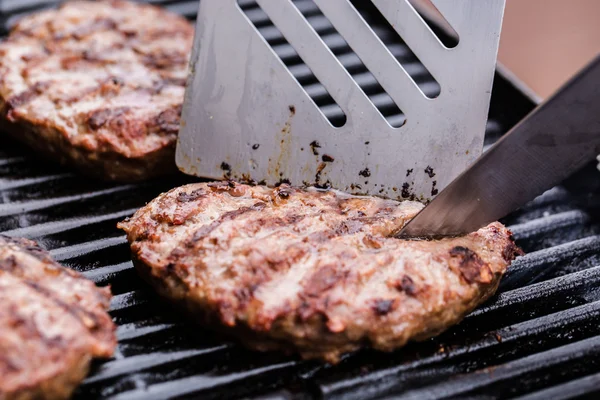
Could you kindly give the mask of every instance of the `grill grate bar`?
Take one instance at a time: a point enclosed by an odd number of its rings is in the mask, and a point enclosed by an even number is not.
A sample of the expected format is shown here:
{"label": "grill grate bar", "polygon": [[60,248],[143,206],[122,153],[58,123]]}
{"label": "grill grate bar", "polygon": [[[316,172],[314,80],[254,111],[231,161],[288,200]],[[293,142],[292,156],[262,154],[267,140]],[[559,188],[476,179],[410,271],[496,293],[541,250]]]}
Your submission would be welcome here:
{"label": "grill grate bar", "polygon": [[130,191],[135,189],[135,186],[131,185],[123,185],[107,189],[100,190],[93,192],[67,196],[32,201],[0,204],[0,217],[4,216],[8,216],[16,214],[48,208],[69,203],[78,202],[84,200],[102,196],[112,195],[120,191]]}
{"label": "grill grate bar", "polygon": [[83,272],[84,276],[98,284],[105,283],[112,279],[116,279],[122,272],[131,270],[133,269],[133,265],[131,261],[123,263],[101,267],[91,270]]}
{"label": "grill grate bar", "polygon": [[148,297],[145,291],[137,290],[113,296],[111,301],[110,312],[118,311],[146,304],[148,301]]}
{"label": "grill grate bar", "polygon": [[485,367],[492,360],[496,362],[503,358],[514,358],[514,349],[518,348],[521,356],[539,350],[550,343],[540,345],[539,340],[549,335],[556,335],[552,344],[563,344],[572,340],[578,335],[580,339],[600,334],[600,326],[594,324],[583,331],[581,324],[588,324],[600,315],[600,301],[590,303],[495,330],[480,332],[481,339],[473,341],[467,341],[468,345],[464,345],[463,331],[459,328],[453,331],[458,332],[454,337],[451,331],[438,340],[419,346],[409,354],[405,354],[400,364],[387,369],[382,369],[360,374],[348,374],[353,377],[344,381],[336,377],[323,379],[319,384],[324,395],[345,395],[352,392],[359,387],[368,387],[370,392],[379,388],[382,392],[392,389],[404,391],[409,384],[419,385],[419,380],[410,382],[411,374],[415,373],[420,380],[424,368],[428,367],[429,375],[433,376],[440,368],[460,372],[461,368],[449,368],[448,363],[455,365],[468,358],[470,362],[470,369],[474,366]]}
{"label": "grill grate bar", "polygon": [[554,400],[579,398],[586,395],[591,397],[593,394],[600,395],[600,373],[597,373],[578,379],[535,392],[531,394],[515,398],[515,400],[545,400],[552,399]]}
{"label": "grill grate bar", "polygon": [[27,158],[23,157],[15,157],[11,158],[6,158],[2,160],[0,160],[0,166],[4,166],[13,164],[18,163],[26,162],[28,161]]}
{"label": "grill grate bar", "polygon": [[84,226],[112,220],[120,220],[133,214],[138,209],[135,208],[97,216],[92,216],[85,218],[76,218],[56,221],[5,231],[4,234],[6,235],[18,237],[31,237],[54,234],[67,231]]}
{"label": "grill grate bar", "polygon": [[157,366],[163,365],[175,362],[179,362],[207,354],[224,350],[230,346],[227,345],[221,345],[204,349],[169,352],[160,352],[144,354],[130,357],[123,360],[117,360],[106,362],[97,370],[95,374],[84,381],[84,385],[138,372]]}
{"label": "grill grate bar", "polygon": [[261,377],[268,379],[271,374],[280,373],[295,366],[295,362],[283,362],[242,372],[230,374],[231,375],[208,378],[204,376],[194,376],[168,382],[151,385],[146,388],[134,390],[114,397],[115,400],[127,399],[128,400],[145,400],[149,398],[162,398],[182,396],[188,394],[196,393],[226,386],[234,382],[244,381]]}
{"label": "grill grate bar", "polygon": [[121,342],[128,340],[140,338],[153,333],[162,332],[175,328],[177,326],[174,324],[162,324],[147,326],[140,326],[137,324],[127,324],[123,325],[120,325],[117,330],[117,339]]}
{"label": "grill grate bar", "polygon": [[[548,303],[553,299],[557,307],[563,307],[567,308],[574,305],[574,297],[588,301],[600,300],[600,290],[590,290],[600,288],[600,266],[599,266],[524,287],[500,293],[491,301],[474,311],[466,317],[465,322],[483,316],[491,318],[515,314],[516,308],[526,310],[529,315],[534,315],[537,311],[535,307],[536,303]],[[544,308],[542,312],[548,310]]]}
{"label": "grill grate bar", "polygon": [[584,226],[589,223],[590,219],[588,214],[580,210],[574,210],[536,219],[517,225],[512,225],[511,230],[517,240],[527,240],[534,236],[545,235],[552,231],[567,229],[576,226]]}
{"label": "grill grate bar", "polygon": [[591,236],[553,247],[547,248],[530,253],[516,260],[506,274],[501,283],[501,289],[506,290],[526,285],[551,273],[559,266],[565,264],[574,265],[578,268],[582,268],[581,264],[587,265],[592,264],[600,265],[600,236]]}
{"label": "grill grate bar", "polygon": [[551,368],[564,368],[590,361],[600,355],[600,335],[591,338],[532,355],[521,359],[494,367],[493,370],[480,370],[470,374],[459,376],[447,382],[432,386],[424,390],[415,390],[393,398],[398,399],[421,399],[425,397],[442,399],[460,395],[473,395],[490,385],[500,387],[499,383],[506,383],[502,392],[496,392],[496,396],[501,397],[510,394],[514,396],[515,392],[525,383],[516,378],[523,379],[524,375]]}
{"label": "grill grate bar", "polygon": [[126,236],[119,236],[117,237],[112,237],[83,243],[71,246],[64,247],[50,251],[51,256],[55,259],[61,261],[75,258],[84,254],[88,254],[95,251],[117,246],[123,246],[127,244]]}
{"label": "grill grate bar", "polygon": [[39,177],[32,178],[14,179],[6,179],[0,178],[0,192],[6,190],[13,189],[22,188],[26,186],[31,186],[51,181],[56,181],[62,179],[68,178],[73,176],[70,174],[58,174],[56,175],[51,175]]}

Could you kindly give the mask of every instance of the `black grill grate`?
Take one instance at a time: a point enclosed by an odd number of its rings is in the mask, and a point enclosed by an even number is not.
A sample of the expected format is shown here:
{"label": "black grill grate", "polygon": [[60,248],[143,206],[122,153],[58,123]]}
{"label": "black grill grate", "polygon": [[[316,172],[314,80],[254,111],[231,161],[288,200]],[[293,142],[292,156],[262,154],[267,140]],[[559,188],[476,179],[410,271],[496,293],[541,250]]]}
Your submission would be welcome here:
{"label": "black grill grate", "polygon": [[[114,359],[96,363],[93,371],[76,394],[79,398],[110,397],[140,399],[175,397],[232,398],[236,397],[361,399],[391,396],[395,398],[500,398],[524,396],[531,400],[600,394],[600,223],[595,210],[582,204],[600,204],[584,189],[554,188],[505,219],[528,254],[516,261],[503,281],[499,295],[438,338],[410,346],[389,355],[366,350],[347,356],[339,365],[329,366],[279,355],[250,352],[184,320],[153,296],[132,270],[127,242],[114,225],[160,192],[185,182],[185,177],[134,185],[107,185],[79,177],[62,168],[37,161],[25,149],[4,139],[0,139],[0,232],[36,239],[64,264],[82,272],[101,285],[111,284],[115,294],[110,311],[118,325],[119,346]],[[487,132],[488,142],[493,141],[531,109],[535,103],[500,72],[496,77]],[[18,15],[56,3],[48,0],[0,0],[0,22],[6,27]],[[197,9],[197,1],[151,1],[192,17]],[[581,186],[585,178],[573,177],[567,186]],[[303,65],[290,66],[302,77]],[[341,50],[349,61],[354,57],[347,49]]]}

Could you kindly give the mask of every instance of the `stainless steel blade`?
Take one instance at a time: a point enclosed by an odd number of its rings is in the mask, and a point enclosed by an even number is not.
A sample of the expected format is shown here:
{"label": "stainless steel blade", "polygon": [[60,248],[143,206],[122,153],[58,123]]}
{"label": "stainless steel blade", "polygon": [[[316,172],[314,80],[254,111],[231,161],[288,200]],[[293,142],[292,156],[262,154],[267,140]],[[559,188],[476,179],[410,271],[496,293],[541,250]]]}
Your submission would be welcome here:
{"label": "stainless steel blade", "polygon": [[443,191],[400,232],[399,237],[430,237],[456,235],[472,232],[506,215],[566,178],[600,153],[600,55],[554,95],[535,110],[501,139]]}
{"label": "stainless steel blade", "polygon": [[[343,127],[333,126],[240,7],[236,0],[201,0],[192,63],[192,76],[188,82],[177,151],[177,164],[183,172],[203,177],[249,179],[273,185],[283,180],[299,185],[321,184],[353,193],[370,193],[392,198],[414,198],[430,200],[481,154],[505,0],[432,0],[459,35],[459,45],[447,49],[407,0],[372,0],[374,4],[440,84],[442,93],[435,99],[427,98],[402,65],[348,0],[258,0],[255,12],[261,8],[348,117]],[[312,1],[322,13],[383,88],[406,115],[407,123],[394,129],[299,10]]]}

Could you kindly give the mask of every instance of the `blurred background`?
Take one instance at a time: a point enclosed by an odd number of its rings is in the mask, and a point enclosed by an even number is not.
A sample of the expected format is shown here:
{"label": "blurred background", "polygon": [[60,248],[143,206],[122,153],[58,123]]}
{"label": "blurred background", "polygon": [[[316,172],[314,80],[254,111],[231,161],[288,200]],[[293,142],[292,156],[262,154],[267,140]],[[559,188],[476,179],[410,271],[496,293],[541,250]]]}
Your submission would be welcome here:
{"label": "blurred background", "polygon": [[600,0],[507,0],[499,52],[499,60],[541,97],[547,97],[578,70],[600,52]]}

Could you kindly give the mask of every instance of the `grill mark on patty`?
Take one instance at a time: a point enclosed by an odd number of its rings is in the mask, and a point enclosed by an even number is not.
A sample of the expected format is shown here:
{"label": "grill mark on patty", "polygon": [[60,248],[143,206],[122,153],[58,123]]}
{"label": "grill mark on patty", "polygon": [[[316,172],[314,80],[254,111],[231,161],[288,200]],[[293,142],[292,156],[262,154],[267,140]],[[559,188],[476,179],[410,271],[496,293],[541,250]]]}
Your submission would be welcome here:
{"label": "grill mark on patty", "polygon": [[251,248],[246,255],[248,265],[252,271],[265,271],[265,266],[268,267],[267,273],[260,277],[255,284],[262,284],[271,278],[272,272],[282,273],[288,270],[295,263],[302,258],[308,253],[308,249],[293,243],[292,245],[287,246],[283,252],[264,252],[257,248]]}
{"label": "grill mark on patty", "polygon": [[253,206],[249,207],[242,207],[238,209],[224,213],[216,220],[209,224],[202,227],[193,233],[190,240],[187,242],[186,247],[194,247],[196,243],[211,233],[224,223],[228,221],[231,221],[244,214],[255,211],[259,211],[265,208],[266,204],[263,202],[256,202]]}
{"label": "grill mark on patty", "polygon": [[[77,40],[81,40],[90,35],[97,32],[102,31],[111,31],[117,29],[117,23],[113,19],[109,18],[99,18],[92,22],[77,28],[71,33],[71,37]],[[65,39],[67,35],[60,33],[53,38],[60,40]]]}
{"label": "grill mark on patty", "polygon": [[93,130],[97,130],[101,128],[115,118],[119,117],[128,112],[131,109],[128,107],[117,107],[119,108],[107,109],[102,109],[94,111],[90,113],[87,119],[87,123],[89,127]]}
{"label": "grill mark on patty", "polygon": [[96,315],[92,312],[88,311],[83,308],[76,306],[74,306],[58,298],[54,292],[34,281],[21,278],[21,281],[32,289],[63,309],[79,321],[84,328],[93,332],[100,325]]}
{"label": "grill mark on patty", "polygon": [[[25,316],[23,316],[18,306],[10,302],[6,314],[10,319],[14,328],[19,329],[20,335],[25,335],[27,339],[31,339],[40,338],[43,342],[48,343],[54,343],[46,339],[48,338],[40,331],[32,319]],[[0,301],[2,298],[0,295]]]}
{"label": "grill mark on patty", "polygon": [[[163,86],[167,86],[168,85],[184,87],[186,86],[187,80],[186,78],[165,77],[163,77],[162,82]],[[182,111],[178,112],[181,113],[181,112]]]}
{"label": "grill mark on patty", "polygon": [[326,264],[317,269],[305,282],[303,292],[300,296],[315,297],[319,297],[339,283],[348,274],[345,272],[340,270],[340,266],[333,264]]}
{"label": "grill mark on patty", "polygon": [[177,201],[179,202],[186,203],[195,201],[206,196],[206,192],[204,189],[200,188],[200,189],[193,190],[192,192],[188,193],[184,192],[180,192],[177,197]]}
{"label": "grill mark on patty", "polygon": [[8,256],[10,257],[0,259],[0,271],[3,271],[11,273],[15,272],[18,268],[19,266],[14,255]]}
{"label": "grill mark on patty", "polygon": [[171,69],[175,67],[187,64],[188,60],[187,55],[181,53],[176,51],[167,51],[163,50],[152,53],[142,55],[142,61],[146,66],[160,70],[163,69]]}
{"label": "grill mark on patty", "polygon": [[[83,99],[95,96],[100,96],[104,98],[109,98],[117,96],[125,85],[125,82],[120,77],[112,76],[100,81],[97,86],[90,87],[64,99],[60,99],[54,102],[69,105],[83,100]],[[103,110],[95,110],[99,112]]]}
{"label": "grill mark on patty", "polygon": [[182,109],[182,105],[178,105],[174,107],[169,109],[162,112],[152,121],[149,126],[158,128],[158,132],[162,133],[171,134],[176,134],[179,132],[180,124],[180,120]]}
{"label": "grill mark on patty", "polygon": [[361,220],[357,219],[350,219],[343,221],[333,229],[336,236],[341,236],[350,235],[354,234],[363,230],[364,224]]}
{"label": "grill mark on patty", "polygon": [[37,82],[30,88],[23,92],[8,99],[7,103],[8,113],[7,118],[12,121],[14,117],[12,114],[13,110],[31,101],[35,98],[42,94],[45,89],[49,87],[50,83],[48,82]]}
{"label": "grill mark on patty", "polygon": [[454,261],[454,264],[458,263],[457,267],[464,279],[469,283],[490,283],[493,277],[489,266],[480,258],[478,254],[466,247],[460,246],[456,246],[450,250],[451,261]]}

